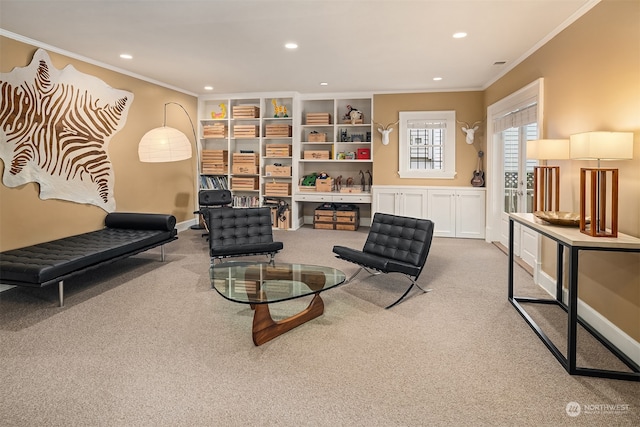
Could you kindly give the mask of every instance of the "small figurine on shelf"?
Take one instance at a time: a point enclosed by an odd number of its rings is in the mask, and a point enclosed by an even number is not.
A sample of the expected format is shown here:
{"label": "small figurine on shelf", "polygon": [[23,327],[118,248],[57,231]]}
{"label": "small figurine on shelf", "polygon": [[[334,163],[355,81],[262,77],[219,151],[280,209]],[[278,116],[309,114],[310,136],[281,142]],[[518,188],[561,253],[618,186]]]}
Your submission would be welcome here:
{"label": "small figurine on shelf", "polygon": [[278,105],[277,101],[276,99],[272,99],[272,104],[274,108],[274,118],[284,117],[288,117],[288,115],[287,108],[283,105]]}
{"label": "small figurine on shelf", "polygon": [[220,112],[212,111],[211,114],[212,119],[222,119],[226,118],[227,111],[226,108],[226,104],[222,103],[219,104],[220,110]]}
{"label": "small figurine on shelf", "polygon": [[353,183],[354,181],[352,177],[348,177],[350,178],[347,178],[346,183],[346,187],[353,187]]}
{"label": "small figurine on shelf", "polygon": [[342,175],[339,175],[339,176],[335,178],[335,190],[339,192],[342,187]]}
{"label": "small figurine on shelf", "polygon": [[361,186],[363,193],[365,190],[365,178],[364,174],[362,170],[361,171],[360,169],[359,174],[361,178]]}
{"label": "small figurine on shelf", "polygon": [[368,179],[369,191],[371,191],[372,185],[372,175],[370,171],[368,169],[366,172],[367,176],[368,174]]}
{"label": "small figurine on shelf", "polygon": [[347,105],[347,112],[343,118],[343,120],[345,120],[350,121],[351,125],[362,123],[364,117],[362,112],[354,108],[350,105]]}

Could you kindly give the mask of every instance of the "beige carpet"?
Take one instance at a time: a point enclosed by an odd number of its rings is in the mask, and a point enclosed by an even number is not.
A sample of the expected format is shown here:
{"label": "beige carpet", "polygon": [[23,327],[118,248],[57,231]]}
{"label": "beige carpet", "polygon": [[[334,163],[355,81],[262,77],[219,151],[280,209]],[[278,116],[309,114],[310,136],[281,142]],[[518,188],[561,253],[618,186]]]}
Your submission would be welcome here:
{"label": "beige carpet", "polygon": [[[191,229],[166,247],[167,262],[159,262],[159,250],[153,250],[66,282],[66,307],[57,308],[57,289],[13,289],[0,294],[0,426],[481,426],[640,425],[640,384],[632,382],[569,376],[507,300],[507,258],[498,248],[483,241],[435,238],[420,284],[434,290],[426,294],[416,293],[395,308],[383,309],[404,290],[405,278],[387,275],[354,282],[323,293],[325,314],[257,348],[251,343],[251,308],[225,300],[209,287],[207,242]],[[318,231],[306,227],[294,232],[277,231],[275,236],[286,245],[276,260],[337,266],[349,276],[357,267],[334,258],[330,248],[335,244],[361,248],[368,231]],[[581,332],[580,337],[580,363],[619,368],[620,364]],[[564,320],[560,309],[534,309],[534,316],[562,342]],[[309,300],[297,300],[272,306],[273,315],[288,316],[305,307]],[[519,291],[535,294],[541,291],[531,287],[531,278],[522,268],[515,268]],[[578,402],[581,414],[568,416],[566,407]]]}

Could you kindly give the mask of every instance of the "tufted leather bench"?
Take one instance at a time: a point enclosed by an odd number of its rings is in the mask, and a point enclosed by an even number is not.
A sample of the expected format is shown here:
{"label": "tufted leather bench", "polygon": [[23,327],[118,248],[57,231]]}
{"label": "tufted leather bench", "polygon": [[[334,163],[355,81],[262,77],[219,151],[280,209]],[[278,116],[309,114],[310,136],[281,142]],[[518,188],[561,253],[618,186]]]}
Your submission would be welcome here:
{"label": "tufted leather bench", "polygon": [[358,250],[342,246],[333,246],[333,252],[339,258],[361,266],[345,283],[353,279],[362,269],[385,273],[401,273],[408,277],[411,282],[410,286],[400,298],[385,308],[390,308],[398,303],[406,296],[413,286],[420,287],[416,282],[425,265],[433,237],[434,225],[430,220],[407,217],[381,213],[375,213],[367,239],[362,250]]}
{"label": "tufted leather bench", "polygon": [[270,256],[270,262],[273,262],[275,254],[283,248],[283,242],[273,242],[271,211],[269,207],[249,208],[240,208],[221,207],[217,208],[207,208],[209,235],[210,255],[213,260],[230,257],[266,254]]}
{"label": "tufted leather bench", "polygon": [[[60,307],[64,306],[64,295],[63,284],[64,280],[89,270],[139,253],[177,239],[176,218],[172,215],[136,213],[109,213],[105,219],[105,228],[98,230],[0,253],[0,283],[10,285],[32,287],[42,287],[58,283]],[[162,246],[162,259],[164,262],[164,250]]]}

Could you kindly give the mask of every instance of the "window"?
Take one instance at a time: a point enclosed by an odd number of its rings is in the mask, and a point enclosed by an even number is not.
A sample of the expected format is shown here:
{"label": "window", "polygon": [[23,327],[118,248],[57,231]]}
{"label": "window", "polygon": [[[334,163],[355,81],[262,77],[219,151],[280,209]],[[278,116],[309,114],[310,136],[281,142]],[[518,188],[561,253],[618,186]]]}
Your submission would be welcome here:
{"label": "window", "polygon": [[401,178],[427,178],[454,179],[455,173],[455,111],[423,111],[421,112],[400,112],[399,159],[399,174]]}

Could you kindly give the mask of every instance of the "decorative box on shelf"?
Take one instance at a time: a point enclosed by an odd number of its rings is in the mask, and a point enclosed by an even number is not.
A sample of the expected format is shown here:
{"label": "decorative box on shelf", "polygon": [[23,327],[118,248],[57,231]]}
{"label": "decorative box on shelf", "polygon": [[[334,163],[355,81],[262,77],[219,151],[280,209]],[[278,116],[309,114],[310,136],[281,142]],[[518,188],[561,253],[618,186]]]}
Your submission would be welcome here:
{"label": "decorative box on shelf", "polygon": [[290,157],[292,154],[292,148],[290,144],[266,144],[266,157]]}
{"label": "decorative box on shelf", "polygon": [[326,142],[326,133],[312,132],[310,132],[307,138],[308,142]]}
{"label": "decorative box on shelf", "polygon": [[202,150],[201,157],[201,172],[204,174],[224,174],[228,173],[228,150]]}
{"label": "decorative box on shelf", "polygon": [[234,125],[233,128],[234,138],[255,138],[259,136],[259,126],[255,125]]}
{"label": "decorative box on shelf", "polygon": [[265,168],[265,176],[291,176],[291,172],[292,170],[291,166],[282,166],[270,165],[266,165]]}
{"label": "decorative box on shelf", "polygon": [[257,153],[233,153],[232,158],[233,164],[241,164],[239,163],[250,165],[259,165],[259,157]]}
{"label": "decorative box on shelf", "polygon": [[237,174],[258,174],[258,172],[259,166],[253,164],[247,163],[234,163],[232,167],[232,173]]}
{"label": "decorative box on shelf", "polygon": [[241,119],[251,119],[260,117],[260,108],[256,106],[244,105],[234,106],[232,108],[233,118],[236,119],[240,118]]}
{"label": "decorative box on shelf", "polygon": [[363,191],[361,186],[352,186],[348,187],[341,187],[339,191],[341,193],[362,193],[362,191]]}
{"label": "decorative box on shelf", "polygon": [[333,187],[333,179],[331,178],[327,178],[323,179],[317,179],[315,183],[316,183],[315,187],[317,192],[331,192]]}
{"label": "decorative box on shelf", "polygon": [[330,151],[326,150],[305,150],[303,154],[303,158],[306,160],[329,160],[330,158]]}
{"label": "decorative box on shelf", "polygon": [[331,113],[306,113],[305,120],[305,125],[327,125],[331,124]]}
{"label": "decorative box on shelf", "polygon": [[370,148],[358,148],[356,154],[356,159],[363,160],[370,159],[371,157],[371,152]]}
{"label": "decorative box on shelf", "polygon": [[265,137],[269,138],[270,137],[292,137],[292,126],[288,124],[267,124],[265,127]]}
{"label": "decorative box on shelf", "polygon": [[274,196],[287,197],[291,195],[291,183],[275,182],[266,182],[265,185],[265,191],[264,196]]}
{"label": "decorative box on shelf", "polygon": [[204,138],[226,138],[228,135],[228,126],[223,123],[216,123],[212,125],[207,125],[203,127],[203,134]]}
{"label": "decorative box on shelf", "polygon": [[244,191],[251,190],[258,190],[258,177],[231,177],[231,189],[234,190],[241,190],[239,191],[246,190]]}

